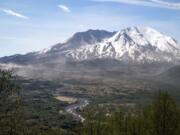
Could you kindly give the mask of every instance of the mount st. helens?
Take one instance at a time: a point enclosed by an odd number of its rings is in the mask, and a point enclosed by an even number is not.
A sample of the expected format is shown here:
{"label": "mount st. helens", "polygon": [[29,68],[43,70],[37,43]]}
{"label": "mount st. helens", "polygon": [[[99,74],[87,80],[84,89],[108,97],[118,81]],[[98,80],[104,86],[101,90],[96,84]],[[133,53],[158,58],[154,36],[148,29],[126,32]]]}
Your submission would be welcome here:
{"label": "mount st. helens", "polygon": [[121,61],[127,62],[128,61],[144,63],[159,62],[174,62],[178,60],[179,58],[180,50],[178,46],[176,41],[172,38],[164,35],[157,31],[151,28],[131,27],[126,29],[125,29],[115,33],[112,37],[106,39],[102,42],[93,44],[84,45],[75,49],[69,50],[66,52],[66,56],[79,61],[83,60],[100,58],[108,58],[115,59]]}
{"label": "mount st. helens", "polygon": [[103,40],[112,36],[113,34],[114,36],[114,32],[110,32],[102,30],[87,30],[89,31],[75,33],[72,37],[67,40],[67,42],[63,43],[59,43],[55,45],[48,49],[44,49],[38,52],[31,52],[27,54],[23,55],[18,54],[10,56],[5,56],[7,57],[0,58],[0,62],[3,63],[11,63],[18,64],[22,65],[39,63],[39,62],[44,64],[50,61],[52,62],[53,61],[59,62],[63,60],[67,57],[65,57],[68,50],[72,50],[85,45],[99,43],[97,42],[102,42]]}
{"label": "mount st. helens", "polygon": [[[153,74],[159,74],[172,67],[179,64],[180,60],[180,49],[176,40],[170,37],[163,34],[152,28],[148,27],[128,27],[128,28],[115,32],[110,32],[103,30],[89,30],[84,32],[80,32],[76,33],[64,43],[60,43],[53,46],[49,49],[45,49],[38,52],[33,52],[23,55],[16,55],[4,57],[0,58],[0,68],[14,68],[21,75],[25,75],[37,76],[40,74],[47,77],[54,76],[59,76],[59,74],[75,71],[78,71],[78,73],[95,71],[99,73],[99,72],[103,71],[117,71],[130,74],[138,73]],[[73,74],[67,74],[72,76]]]}
{"label": "mount st. helens", "polygon": [[63,59],[74,61],[80,61],[98,59],[112,59],[125,62],[147,63],[156,62],[177,62],[179,59],[180,50],[177,41],[170,37],[162,34],[154,29],[147,27],[130,27],[117,32],[110,32],[102,30],[89,30],[85,32],[80,32],[75,34],[65,43],[60,43],[53,46],[49,49],[45,49],[41,51],[29,53],[25,55],[17,55],[0,58],[0,63],[12,63],[21,64],[40,63],[44,62],[53,61],[59,62]]}

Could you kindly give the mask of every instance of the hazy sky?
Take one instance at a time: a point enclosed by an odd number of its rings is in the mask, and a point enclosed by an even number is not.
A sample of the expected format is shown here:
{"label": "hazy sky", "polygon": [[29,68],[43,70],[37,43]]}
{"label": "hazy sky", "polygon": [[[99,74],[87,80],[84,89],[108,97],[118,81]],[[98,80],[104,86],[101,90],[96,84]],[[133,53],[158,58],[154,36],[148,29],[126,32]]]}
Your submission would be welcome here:
{"label": "hazy sky", "polygon": [[103,29],[112,31],[116,31],[129,26],[149,26],[154,28],[165,34],[173,37],[180,42],[180,0],[0,0],[0,56],[11,55],[11,54],[22,53],[39,50],[50,46],[54,44],[60,42],[64,42],[68,38],[74,33],[78,31],[83,31],[89,29]]}

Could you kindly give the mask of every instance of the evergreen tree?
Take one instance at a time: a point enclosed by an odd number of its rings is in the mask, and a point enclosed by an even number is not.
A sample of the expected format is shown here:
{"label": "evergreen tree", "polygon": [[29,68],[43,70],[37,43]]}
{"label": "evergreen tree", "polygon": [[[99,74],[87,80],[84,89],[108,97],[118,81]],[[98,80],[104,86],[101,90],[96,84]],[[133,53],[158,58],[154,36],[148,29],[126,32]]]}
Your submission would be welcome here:
{"label": "evergreen tree", "polygon": [[157,98],[153,104],[152,107],[152,117],[153,127],[154,135],[175,135],[177,130],[178,130],[179,122],[179,115],[177,106],[175,102],[170,96],[168,93],[159,93],[159,94]]}
{"label": "evergreen tree", "polygon": [[22,121],[21,117],[22,115],[21,101],[20,92],[20,88],[13,83],[12,78],[13,80],[12,72],[10,71],[4,71],[0,70],[0,135],[18,135],[23,134]]}

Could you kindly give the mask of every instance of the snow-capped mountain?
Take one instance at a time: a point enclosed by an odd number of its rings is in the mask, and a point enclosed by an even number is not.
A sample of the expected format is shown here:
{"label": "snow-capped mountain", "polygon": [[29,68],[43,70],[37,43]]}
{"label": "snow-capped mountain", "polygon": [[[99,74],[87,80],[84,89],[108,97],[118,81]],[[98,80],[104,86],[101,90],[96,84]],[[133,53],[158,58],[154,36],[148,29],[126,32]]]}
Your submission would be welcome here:
{"label": "snow-capped mountain", "polygon": [[103,30],[87,30],[89,31],[82,32],[78,32],[76,33],[64,43],[59,43],[55,45],[54,45],[50,48],[44,49],[38,52],[33,52],[22,55],[18,54],[10,56],[7,56],[0,58],[0,63],[8,63],[23,64],[41,63],[45,63],[53,61],[60,61],[65,58],[66,52],[68,52],[68,50],[72,50],[82,46],[88,45],[92,45],[103,41],[104,39],[112,37],[115,33],[116,32],[110,32]]}
{"label": "snow-capped mountain", "polygon": [[55,45],[51,48],[51,52],[54,51],[60,51],[58,52],[66,51],[66,50],[78,48],[78,47],[86,45],[91,45],[96,43],[101,42],[105,39],[110,37],[114,35],[116,33],[114,32],[110,32],[103,30],[91,30],[90,28],[90,30],[83,32],[79,32],[75,33],[72,37],[68,39],[66,43],[60,43]]}
{"label": "snow-capped mountain", "polygon": [[0,68],[7,69],[15,69],[18,75],[28,77],[41,77],[46,78],[53,77],[58,78],[59,74],[68,75],[72,76],[72,72],[79,74],[85,72],[97,72],[97,73],[109,71],[117,71],[122,74],[127,75],[131,74],[136,76],[137,75],[155,75],[160,73],[174,66],[179,64],[180,60],[180,50],[177,42],[172,38],[161,33],[154,29],[147,27],[130,27],[117,32],[110,32],[102,30],[89,30],[84,32],[80,32],[76,33],[64,43],[60,43],[53,46],[47,49],[37,52],[33,52],[23,55],[17,55],[7,56],[0,59]]}
{"label": "snow-capped mountain", "polygon": [[180,57],[180,50],[177,42],[172,38],[163,34],[152,28],[146,27],[130,27],[117,32],[110,32],[102,30],[89,30],[84,32],[80,32],[76,33],[64,43],[60,43],[53,46],[51,48],[42,50],[43,51],[29,53],[25,55],[16,55],[0,58],[0,63],[9,63],[22,64],[43,63],[50,63],[48,62],[59,63],[62,59],[67,60],[79,62],[82,61],[100,59],[111,59],[116,60],[122,62],[142,63],[165,62],[175,62],[179,61]]}
{"label": "snow-capped mountain", "polygon": [[142,63],[161,62],[174,62],[178,60],[179,58],[180,51],[179,47],[174,39],[168,36],[162,34],[154,29],[147,27],[130,27],[117,32],[111,37],[105,39],[101,42],[90,44],[85,44],[69,50],[65,50],[65,56],[74,60],[78,61],[106,58],[116,59],[117,60],[127,62],[138,62]]}

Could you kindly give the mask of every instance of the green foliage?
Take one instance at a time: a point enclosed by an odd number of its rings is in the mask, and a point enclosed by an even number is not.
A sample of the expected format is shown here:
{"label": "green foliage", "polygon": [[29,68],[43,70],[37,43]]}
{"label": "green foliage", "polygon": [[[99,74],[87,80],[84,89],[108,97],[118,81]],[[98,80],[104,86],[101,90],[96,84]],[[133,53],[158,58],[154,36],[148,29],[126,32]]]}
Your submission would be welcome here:
{"label": "green foliage", "polygon": [[154,135],[175,135],[179,125],[179,114],[178,109],[174,100],[167,94],[169,93],[160,93],[156,100],[155,101],[152,106],[152,118],[154,131]]}
{"label": "green foliage", "polygon": [[23,132],[22,125],[22,110],[21,105],[20,88],[13,83],[12,80],[13,79],[12,72],[10,71],[0,71],[0,113],[0,135],[18,135],[22,133]]}
{"label": "green foliage", "polygon": [[103,134],[110,135],[163,135],[178,135],[180,130],[180,113],[174,100],[166,93],[159,93],[157,97],[153,103],[147,107],[143,109],[140,110],[134,109],[134,111],[130,110],[131,111],[124,111],[121,109],[113,113],[104,115],[99,112],[90,112],[86,120],[81,128],[80,133],[82,135],[105,135]]}

